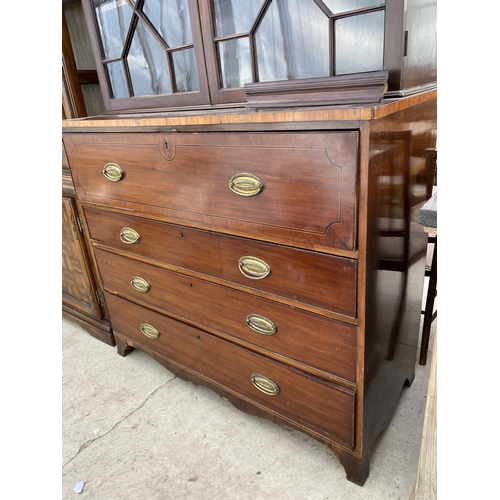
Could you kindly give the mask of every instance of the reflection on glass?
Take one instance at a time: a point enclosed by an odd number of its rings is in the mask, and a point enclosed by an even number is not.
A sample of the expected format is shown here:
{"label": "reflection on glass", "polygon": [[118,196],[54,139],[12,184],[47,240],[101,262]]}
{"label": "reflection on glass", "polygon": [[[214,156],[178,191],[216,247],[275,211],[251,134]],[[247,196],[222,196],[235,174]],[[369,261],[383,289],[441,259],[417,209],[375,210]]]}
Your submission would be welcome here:
{"label": "reflection on glass", "polygon": [[384,26],[384,11],[377,11],[372,13],[340,19],[335,24],[335,38],[336,58],[335,62],[337,75],[380,70],[383,68]]}
{"label": "reflection on glass", "polygon": [[199,90],[199,86],[193,49],[186,49],[184,50],[172,52],[172,56],[174,68],[176,92],[186,92]]}
{"label": "reflection on glass", "polygon": [[114,62],[105,65],[110,83],[111,87],[111,93],[113,98],[125,98],[129,97],[123,70],[122,62]]}
{"label": "reflection on glass", "polygon": [[170,48],[177,47],[193,43],[191,29],[187,0],[146,0],[143,7],[143,11]]}
{"label": "reflection on glass", "polygon": [[259,11],[263,4],[263,0],[214,0],[213,5],[215,14],[216,28],[216,33],[218,37],[249,32]]}
{"label": "reflection on glass", "polygon": [[133,38],[127,59],[133,90],[134,96],[140,96],[172,93],[169,72],[166,53],[163,49],[151,34],[149,30],[144,27],[143,23],[139,21]]}
{"label": "reflection on glass", "polygon": [[111,59],[120,57],[122,52],[124,43],[128,30],[133,11],[127,3],[123,0],[93,0],[97,20],[101,37],[104,54],[104,59]]}
{"label": "reflection on glass", "polygon": [[274,0],[267,11],[262,22],[255,34],[259,81],[265,81],[329,76],[329,19],[319,8],[313,0]]}
{"label": "reflection on glass", "polygon": [[252,73],[251,66],[249,42],[248,38],[241,38],[218,43],[222,82],[222,86],[225,88],[243,87],[244,83],[252,83]]}
{"label": "reflection on glass", "polygon": [[369,7],[375,6],[376,5],[385,4],[385,0],[323,0],[324,4],[330,9],[333,14]]}

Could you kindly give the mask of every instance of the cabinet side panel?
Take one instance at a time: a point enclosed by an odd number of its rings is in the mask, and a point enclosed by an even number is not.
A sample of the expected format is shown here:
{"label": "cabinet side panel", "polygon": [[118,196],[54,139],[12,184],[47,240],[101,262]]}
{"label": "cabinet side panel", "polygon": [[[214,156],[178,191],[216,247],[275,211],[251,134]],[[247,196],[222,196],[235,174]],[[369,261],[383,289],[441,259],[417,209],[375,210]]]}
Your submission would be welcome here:
{"label": "cabinet side panel", "polygon": [[408,0],[406,30],[407,31],[406,54],[403,61],[403,88],[409,88],[438,81],[437,80],[437,0]]}
{"label": "cabinet side panel", "polygon": [[370,147],[367,216],[365,367],[364,408],[364,448],[370,448],[377,436],[389,422],[395,408],[404,384],[412,382],[414,376],[421,314],[427,235],[418,221],[418,211],[426,200],[426,179],[430,174],[425,150],[436,146],[436,101],[434,100],[372,122],[370,134]]}

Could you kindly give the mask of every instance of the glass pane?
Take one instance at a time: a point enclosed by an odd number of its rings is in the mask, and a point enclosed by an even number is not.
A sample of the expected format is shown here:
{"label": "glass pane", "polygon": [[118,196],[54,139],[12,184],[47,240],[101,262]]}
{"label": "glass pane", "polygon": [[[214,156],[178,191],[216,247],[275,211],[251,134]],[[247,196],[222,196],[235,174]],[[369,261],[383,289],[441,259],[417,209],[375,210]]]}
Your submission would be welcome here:
{"label": "glass pane", "polygon": [[265,81],[329,76],[329,20],[313,0],[273,0],[255,35],[259,76],[259,81]]}
{"label": "glass pane", "polygon": [[133,37],[127,60],[133,89],[134,96],[140,96],[172,93],[166,53],[142,22],[137,23],[136,31]]}
{"label": "glass pane", "polygon": [[249,40],[246,36],[245,38],[230,40],[218,44],[222,82],[223,88],[230,88],[241,87],[246,83],[252,83],[252,74],[250,56]]}
{"label": "glass pane", "polygon": [[105,65],[108,75],[111,86],[111,93],[113,98],[125,98],[129,97],[123,70],[122,62],[113,62]]}
{"label": "glass pane", "polygon": [[92,0],[95,10],[104,52],[104,59],[111,59],[121,57],[121,55],[133,12],[129,5],[123,0]]}
{"label": "glass pane", "polygon": [[143,9],[144,12],[170,48],[193,44],[187,0],[146,0]]}
{"label": "glass pane", "polygon": [[186,92],[199,90],[199,86],[194,55],[194,49],[186,49],[183,50],[172,52],[172,56],[174,68],[175,78],[176,92]]}
{"label": "glass pane", "polygon": [[378,11],[372,13],[341,19],[335,22],[336,71],[336,75],[381,70],[383,67],[384,27],[384,11]]}
{"label": "glass pane", "polygon": [[215,14],[216,26],[216,36],[220,37],[229,35],[249,32],[263,3],[263,0],[213,0],[213,5]]}
{"label": "glass pane", "polygon": [[333,14],[369,7],[375,6],[376,5],[385,4],[385,0],[323,0],[323,3],[331,10]]}

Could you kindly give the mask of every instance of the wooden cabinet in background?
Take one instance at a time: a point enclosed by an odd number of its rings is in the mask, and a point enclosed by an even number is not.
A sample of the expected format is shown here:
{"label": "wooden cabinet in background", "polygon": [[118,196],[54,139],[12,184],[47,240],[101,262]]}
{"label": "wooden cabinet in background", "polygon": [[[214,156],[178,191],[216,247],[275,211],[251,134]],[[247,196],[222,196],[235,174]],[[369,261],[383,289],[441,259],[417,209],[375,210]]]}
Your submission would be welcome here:
{"label": "wooden cabinet in background", "polygon": [[[115,342],[97,277],[92,251],[86,237],[82,210],[75,196],[75,191],[63,147],[62,154],[62,310],[64,315],[76,321],[93,336],[112,346]],[[96,73],[80,0],[62,0],[62,19],[63,23],[62,36],[62,113],[63,119],[84,117],[94,113],[100,113],[103,109]]]}
{"label": "wooden cabinet in background", "polygon": [[116,345],[115,341],[99,287],[91,250],[87,243],[81,208],[75,197],[74,186],[69,172],[65,171],[63,160],[62,189],[62,307],[63,315],[77,322],[93,336],[112,346]]}

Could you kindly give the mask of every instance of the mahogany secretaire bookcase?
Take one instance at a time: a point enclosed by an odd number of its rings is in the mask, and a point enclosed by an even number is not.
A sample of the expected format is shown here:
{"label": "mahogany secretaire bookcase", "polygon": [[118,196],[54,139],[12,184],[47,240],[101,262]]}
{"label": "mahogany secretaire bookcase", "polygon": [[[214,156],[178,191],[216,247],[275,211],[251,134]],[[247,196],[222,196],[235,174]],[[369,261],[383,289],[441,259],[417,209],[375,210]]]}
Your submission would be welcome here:
{"label": "mahogany secretaire bookcase", "polygon": [[332,449],[345,469],[349,480],[361,485],[366,481],[373,444],[391,418],[404,384],[410,385],[414,377],[427,240],[418,223],[418,210],[425,201],[429,151],[436,147],[436,90],[435,1],[393,0],[84,0],[82,4],[93,49],[105,111],[97,116],[63,121],[63,144],[97,267],[100,285],[120,355],[139,347],[181,378],[209,386],[240,409],[301,430]]}

